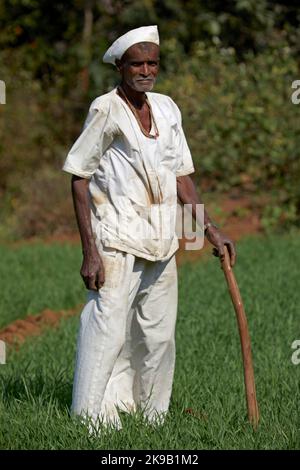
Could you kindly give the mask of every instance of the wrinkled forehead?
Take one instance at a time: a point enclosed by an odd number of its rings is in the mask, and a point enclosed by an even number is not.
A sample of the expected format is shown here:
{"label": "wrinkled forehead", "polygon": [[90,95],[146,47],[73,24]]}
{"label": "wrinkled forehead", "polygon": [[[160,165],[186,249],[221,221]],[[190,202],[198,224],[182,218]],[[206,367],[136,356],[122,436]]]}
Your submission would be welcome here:
{"label": "wrinkled forehead", "polygon": [[122,62],[131,61],[140,61],[159,60],[159,46],[151,42],[140,42],[133,45],[126,50],[121,59]]}

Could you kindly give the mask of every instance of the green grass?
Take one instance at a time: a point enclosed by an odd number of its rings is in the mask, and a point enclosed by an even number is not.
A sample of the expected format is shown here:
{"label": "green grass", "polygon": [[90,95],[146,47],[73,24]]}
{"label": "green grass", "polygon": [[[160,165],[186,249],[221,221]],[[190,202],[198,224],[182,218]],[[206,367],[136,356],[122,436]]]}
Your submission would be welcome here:
{"label": "green grass", "polygon": [[[160,429],[152,429],[144,425],[138,417],[122,415],[124,426],[120,432],[110,432],[97,438],[90,438],[83,426],[69,417],[73,375],[76,334],[79,320],[78,316],[63,320],[59,328],[48,331],[41,336],[27,341],[19,351],[9,351],[7,365],[0,366],[0,448],[7,449],[300,449],[300,421],[299,404],[300,366],[291,364],[292,342],[300,338],[299,317],[300,293],[299,284],[300,238],[295,236],[250,239],[238,243],[238,261],[235,270],[244,302],[251,334],[259,405],[261,416],[260,428],[254,433],[247,420],[240,348],[235,316],[219,261],[213,257],[206,262],[185,265],[180,268],[180,298],[177,327],[177,358],[174,385],[170,409],[166,422]],[[184,412],[187,407],[199,413],[199,419]]]}
{"label": "green grass", "polygon": [[0,328],[16,319],[23,318],[29,314],[35,314],[46,308],[57,310],[71,308],[84,301],[85,297],[85,289],[79,274],[81,263],[81,251],[79,246],[54,244],[50,245],[36,244],[34,245],[26,245],[13,249],[6,246],[0,245],[0,283],[1,287],[0,306]]}

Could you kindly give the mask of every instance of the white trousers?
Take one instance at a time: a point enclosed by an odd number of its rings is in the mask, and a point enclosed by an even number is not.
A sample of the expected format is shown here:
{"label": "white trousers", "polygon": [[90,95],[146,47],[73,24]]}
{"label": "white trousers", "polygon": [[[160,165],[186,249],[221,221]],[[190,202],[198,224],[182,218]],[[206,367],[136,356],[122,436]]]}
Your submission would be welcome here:
{"label": "white trousers", "polygon": [[103,248],[102,253],[105,270],[105,285],[97,292],[89,290],[87,302],[81,314],[77,346],[72,405],[72,414],[88,416],[94,422],[108,423],[118,428],[122,427],[117,408],[127,412],[135,411],[139,405],[148,420],[156,423],[157,417],[161,421],[168,410],[172,388],[175,363],[175,329],[177,310],[177,271],[175,254],[169,260],[152,262],[111,248]]}

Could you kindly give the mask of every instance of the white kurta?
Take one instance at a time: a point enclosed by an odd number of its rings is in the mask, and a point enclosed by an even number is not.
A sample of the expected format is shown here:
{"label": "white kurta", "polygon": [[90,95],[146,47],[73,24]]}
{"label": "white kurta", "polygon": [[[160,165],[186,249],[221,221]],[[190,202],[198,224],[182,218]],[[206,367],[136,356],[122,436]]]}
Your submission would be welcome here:
{"label": "white kurta", "polygon": [[105,284],[98,292],[89,291],[86,305],[82,312],[77,347],[72,406],[72,413],[90,417],[95,424],[99,420],[122,427],[117,408],[129,411],[141,408],[146,417],[152,421],[165,416],[169,406],[175,363],[175,329],[177,309],[177,273],[174,253],[179,245],[175,232],[177,200],[176,177],[194,172],[191,155],[182,129],[180,112],[176,105],[169,97],[154,93],[147,93],[159,132],[158,139],[151,139],[143,134],[131,110],[114,89],[110,93],[95,99],[91,105],[83,131],[69,152],[63,169],[68,172],[89,179],[92,226],[96,242],[103,258],[105,273]]}
{"label": "white kurta", "polygon": [[177,196],[176,177],[186,175],[194,172],[192,159],[181,124],[181,114],[177,106],[170,97],[156,93],[147,93],[159,132],[159,137],[154,139],[144,136],[134,115],[115,89],[110,92],[97,98],[92,102],[83,131],[72,147],[63,166],[63,170],[85,178],[90,178],[89,188],[91,197],[91,217],[94,236],[100,246],[100,239],[103,244],[152,261],[169,259],[178,247],[178,240],[175,232],[176,222]]}

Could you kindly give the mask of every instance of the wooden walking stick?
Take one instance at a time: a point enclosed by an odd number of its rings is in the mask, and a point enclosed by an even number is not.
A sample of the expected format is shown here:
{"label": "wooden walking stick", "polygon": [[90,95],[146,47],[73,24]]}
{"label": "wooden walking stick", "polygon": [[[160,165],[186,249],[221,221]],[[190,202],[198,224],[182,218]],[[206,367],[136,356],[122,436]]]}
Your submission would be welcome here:
{"label": "wooden walking stick", "polygon": [[256,397],[256,393],[254,373],[252,360],[251,345],[246,315],[237,282],[231,266],[230,265],[230,259],[227,247],[228,246],[224,245],[225,256],[221,264],[227,283],[236,314],[242,351],[245,387],[248,413],[249,420],[254,428],[255,430],[257,428],[259,420],[259,412]]}

